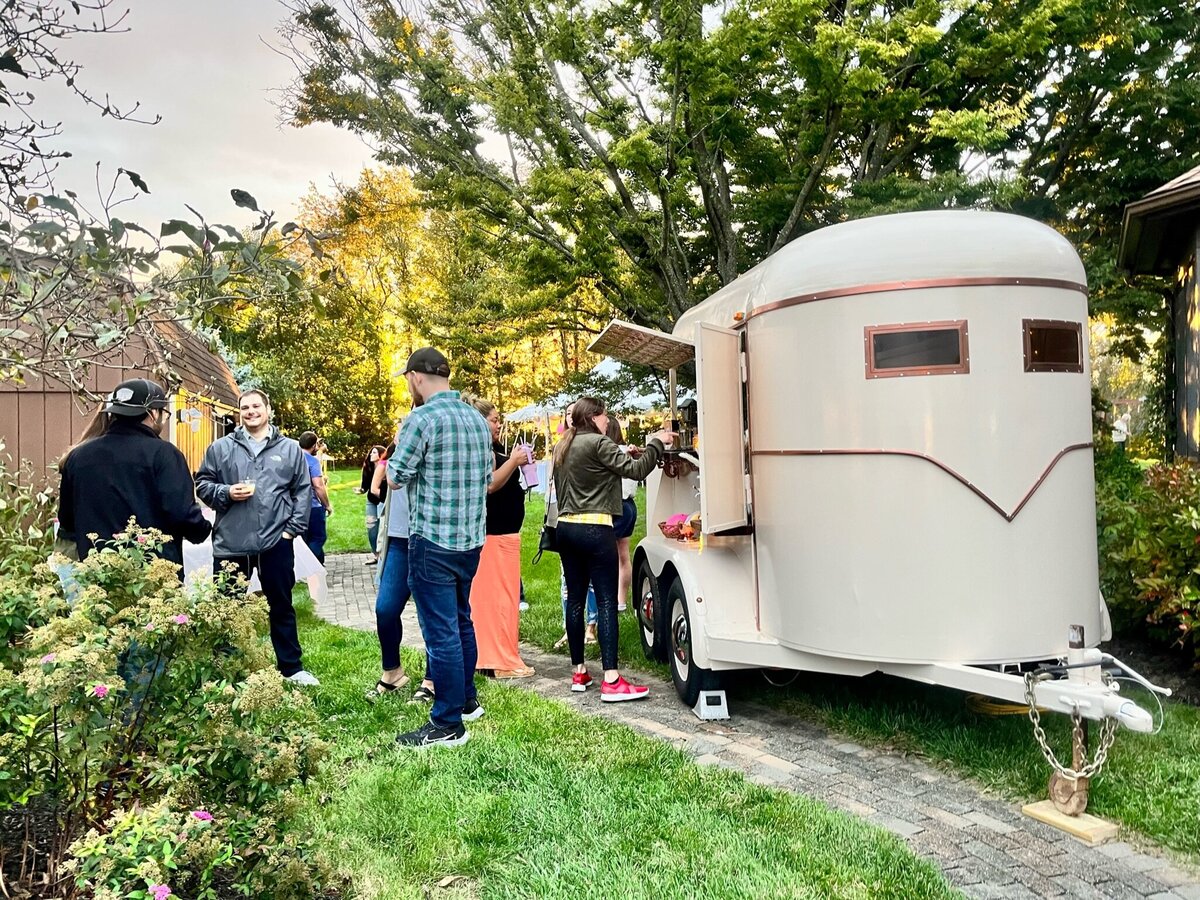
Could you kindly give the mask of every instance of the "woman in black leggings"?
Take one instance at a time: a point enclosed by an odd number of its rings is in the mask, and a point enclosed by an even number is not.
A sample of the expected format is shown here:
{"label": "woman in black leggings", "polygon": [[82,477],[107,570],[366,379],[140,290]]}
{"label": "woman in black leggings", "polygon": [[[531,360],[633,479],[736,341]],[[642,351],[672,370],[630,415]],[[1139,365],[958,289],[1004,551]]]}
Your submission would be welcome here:
{"label": "woman in black leggings", "polygon": [[575,402],[567,434],[555,450],[553,474],[559,512],[557,529],[558,545],[567,587],[568,600],[566,628],[573,666],[572,691],[585,692],[593,683],[584,663],[584,607],[590,581],[596,593],[599,615],[599,641],[604,676],[600,694],[604,703],[638,699],[648,696],[647,686],[631,684],[617,670],[618,624],[617,610],[618,558],[613,522],[622,512],[621,477],[642,480],[655,467],[665,447],[676,435],[666,430],[651,435],[645,450],[636,460],[605,435],[608,419],[603,402],[587,396]]}

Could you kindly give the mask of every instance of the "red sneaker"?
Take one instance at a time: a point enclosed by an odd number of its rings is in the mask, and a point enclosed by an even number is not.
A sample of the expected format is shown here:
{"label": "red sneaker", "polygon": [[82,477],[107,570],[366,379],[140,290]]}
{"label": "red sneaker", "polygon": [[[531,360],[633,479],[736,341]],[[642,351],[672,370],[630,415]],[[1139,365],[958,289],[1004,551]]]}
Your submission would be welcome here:
{"label": "red sneaker", "polygon": [[648,686],[631,684],[619,675],[615,682],[602,681],[601,690],[601,702],[618,702],[647,698],[649,691]]}
{"label": "red sneaker", "polygon": [[593,683],[592,677],[586,671],[581,673],[573,673],[570,691],[574,692],[585,692]]}

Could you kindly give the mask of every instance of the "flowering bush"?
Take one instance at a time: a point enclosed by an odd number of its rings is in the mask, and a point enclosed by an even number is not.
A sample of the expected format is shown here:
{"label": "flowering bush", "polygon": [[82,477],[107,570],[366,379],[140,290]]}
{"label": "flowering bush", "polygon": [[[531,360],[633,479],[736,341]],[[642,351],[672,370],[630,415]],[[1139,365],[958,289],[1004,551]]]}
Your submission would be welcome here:
{"label": "flowering bush", "polygon": [[0,666],[5,663],[18,636],[26,630],[32,618],[45,607],[45,598],[38,598],[21,583],[50,554],[53,538],[54,492],[38,478],[30,467],[13,467],[0,439]]}
{"label": "flowering bush", "polygon": [[1200,661],[1200,468],[1189,462],[1153,465],[1143,473],[1135,464],[1119,456],[1097,457],[1097,499],[1101,586],[1118,630],[1144,629],[1150,636],[1195,656]]}
{"label": "flowering bush", "polygon": [[175,565],[156,556],[166,537],[132,527],[111,545],[74,565],[66,579],[46,563],[2,580],[0,592],[17,590],[34,605],[33,625],[11,647],[7,665],[0,665],[0,807],[24,811],[27,848],[37,848],[39,871],[4,860],[9,877],[46,878],[56,897],[84,889],[100,897],[216,897],[218,889],[251,896],[310,897],[326,876],[311,852],[282,827],[293,807],[292,789],[312,775],[323,750],[311,701],[281,679],[263,642],[267,611],[263,600],[232,601],[220,591],[225,581],[184,588]]}
{"label": "flowering bush", "polygon": [[243,811],[230,819],[201,810],[178,811],[162,800],[148,807],[118,810],[99,828],[92,829],[71,847],[72,860],[67,864],[79,884],[89,885],[96,900],[167,900],[212,900],[233,894],[255,897],[304,898],[314,896],[313,870],[322,866],[311,859],[311,851],[288,835],[269,847],[261,843],[280,837],[260,820]]}

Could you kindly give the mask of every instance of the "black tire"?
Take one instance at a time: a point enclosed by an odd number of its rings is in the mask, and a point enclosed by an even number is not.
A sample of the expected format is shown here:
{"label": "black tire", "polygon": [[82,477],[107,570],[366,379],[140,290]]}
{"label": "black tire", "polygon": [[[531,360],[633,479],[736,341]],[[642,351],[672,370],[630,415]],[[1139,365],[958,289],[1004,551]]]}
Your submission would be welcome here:
{"label": "black tire", "polygon": [[692,644],[689,605],[681,581],[676,577],[668,591],[665,606],[669,609],[667,627],[670,652],[669,663],[673,682],[679,698],[687,707],[695,707],[702,690],[717,690],[720,678],[713,670],[697,667],[692,656]]}
{"label": "black tire", "polygon": [[643,557],[636,566],[633,584],[635,608],[639,629],[639,636],[643,652],[647,659],[652,661],[665,662],[668,655],[666,632],[667,611],[663,607],[658,580],[651,570],[648,560]]}

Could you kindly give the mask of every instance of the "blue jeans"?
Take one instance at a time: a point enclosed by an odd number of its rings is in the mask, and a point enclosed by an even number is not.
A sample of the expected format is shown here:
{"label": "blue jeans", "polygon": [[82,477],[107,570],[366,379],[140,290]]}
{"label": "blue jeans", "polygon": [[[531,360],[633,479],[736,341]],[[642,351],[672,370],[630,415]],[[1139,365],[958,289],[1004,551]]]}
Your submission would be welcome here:
{"label": "blue jeans", "polygon": [[365,520],[366,524],[369,548],[372,553],[376,551],[379,533],[381,504],[372,503],[368,500],[366,503],[366,516]]}
{"label": "blue jeans", "polygon": [[326,510],[320,506],[310,508],[310,512],[308,529],[303,537],[305,542],[319,562],[323,565],[325,557],[324,548],[327,539]]}
{"label": "blue jeans", "polygon": [[426,645],[429,675],[435,686],[435,698],[429,719],[437,726],[444,728],[460,726],[464,704],[476,697],[474,676],[478,655],[476,639],[469,606],[471,584],[477,570],[482,547],[466,551],[448,550],[416,534],[409,538],[409,583]]}
{"label": "blue jeans", "polygon": [[383,670],[396,669],[400,664],[400,646],[403,634],[401,616],[410,597],[408,556],[409,552],[409,542],[407,538],[389,536],[387,550],[381,572],[376,604],[377,630],[381,651]]}
{"label": "blue jeans", "polygon": [[[403,635],[402,615],[410,596],[408,559],[409,547],[408,538],[389,536],[387,551],[378,579],[376,610],[378,638],[380,642],[382,669],[391,670],[401,666],[400,647]],[[431,680],[429,665],[427,656],[426,661],[426,677]]]}

